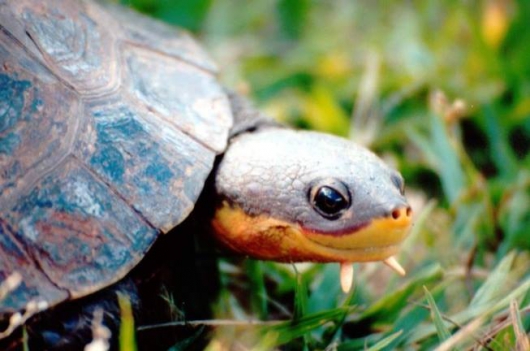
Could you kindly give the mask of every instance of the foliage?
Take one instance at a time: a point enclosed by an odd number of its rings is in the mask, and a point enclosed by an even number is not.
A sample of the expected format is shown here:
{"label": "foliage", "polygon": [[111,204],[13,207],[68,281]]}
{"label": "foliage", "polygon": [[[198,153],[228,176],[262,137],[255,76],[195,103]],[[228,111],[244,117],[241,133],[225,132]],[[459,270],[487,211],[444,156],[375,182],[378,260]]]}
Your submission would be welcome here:
{"label": "foliage", "polygon": [[221,79],[230,87],[250,95],[263,110],[291,125],[339,134],[368,145],[400,169],[408,183],[407,192],[416,214],[415,226],[399,258],[409,272],[407,278],[396,278],[378,264],[368,264],[358,268],[355,292],[345,297],[339,290],[338,267],[331,265],[302,265],[295,270],[290,266],[267,262],[237,266],[228,259],[223,272],[227,289],[234,270],[248,275],[247,291],[253,302],[247,307],[234,295],[219,302],[226,317],[256,319],[293,319],[271,328],[254,326],[235,332],[229,326],[219,327],[209,349],[215,350],[236,345],[249,349],[265,349],[283,345],[281,349],[440,349],[467,349],[472,346],[496,350],[520,348],[527,350],[530,325],[530,118],[530,3],[526,1],[412,1],[408,2],[293,0],[243,2],[234,0],[201,1],[135,0],[125,2],[162,19],[188,27],[198,36],[222,67]]}

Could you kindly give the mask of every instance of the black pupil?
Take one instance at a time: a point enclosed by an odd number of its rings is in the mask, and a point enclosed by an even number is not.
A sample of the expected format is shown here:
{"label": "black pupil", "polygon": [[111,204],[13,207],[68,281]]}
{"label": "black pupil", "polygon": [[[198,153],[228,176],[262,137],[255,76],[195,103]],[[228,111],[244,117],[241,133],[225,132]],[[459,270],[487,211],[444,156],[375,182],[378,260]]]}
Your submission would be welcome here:
{"label": "black pupil", "polygon": [[322,186],[318,191],[316,195],[314,200],[317,207],[324,213],[330,215],[335,215],[347,207],[347,202],[345,198],[339,192],[332,188],[326,186]]}

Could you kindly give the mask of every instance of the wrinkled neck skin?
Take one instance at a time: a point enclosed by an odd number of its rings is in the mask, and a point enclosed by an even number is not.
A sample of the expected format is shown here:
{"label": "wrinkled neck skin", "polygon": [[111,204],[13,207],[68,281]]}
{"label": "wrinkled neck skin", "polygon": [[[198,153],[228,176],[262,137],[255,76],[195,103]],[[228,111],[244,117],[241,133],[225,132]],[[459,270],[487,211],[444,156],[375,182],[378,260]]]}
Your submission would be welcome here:
{"label": "wrinkled neck skin", "polygon": [[[234,134],[229,147],[219,163],[214,182],[215,212],[211,223],[216,237],[231,249],[254,258],[288,262],[312,261],[317,262],[359,262],[384,260],[397,253],[400,245],[407,235],[411,224],[411,211],[403,194],[403,181],[400,175],[389,167],[372,152],[347,140],[333,136],[315,132],[290,130],[271,123]],[[347,201],[340,213],[329,216],[320,209],[317,195],[322,187],[337,189]]]}

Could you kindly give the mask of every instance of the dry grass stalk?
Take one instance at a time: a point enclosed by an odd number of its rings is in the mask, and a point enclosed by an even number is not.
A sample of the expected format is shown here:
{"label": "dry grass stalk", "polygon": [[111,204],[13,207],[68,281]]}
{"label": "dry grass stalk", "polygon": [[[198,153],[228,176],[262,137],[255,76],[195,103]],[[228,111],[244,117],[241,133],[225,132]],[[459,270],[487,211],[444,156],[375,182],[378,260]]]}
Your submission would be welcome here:
{"label": "dry grass stalk", "polygon": [[92,322],[92,331],[93,339],[90,343],[85,346],[84,351],[105,351],[109,350],[110,346],[109,342],[111,335],[110,331],[103,323],[103,319],[104,311],[99,308],[94,311],[94,316]]}

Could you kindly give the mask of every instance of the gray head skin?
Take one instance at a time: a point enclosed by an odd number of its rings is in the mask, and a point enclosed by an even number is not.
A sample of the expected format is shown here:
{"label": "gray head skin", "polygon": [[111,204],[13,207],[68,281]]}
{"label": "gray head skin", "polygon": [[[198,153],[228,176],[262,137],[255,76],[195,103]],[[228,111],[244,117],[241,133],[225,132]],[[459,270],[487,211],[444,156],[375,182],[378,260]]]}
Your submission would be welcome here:
{"label": "gray head skin", "polygon": [[[347,140],[322,133],[275,128],[266,128],[256,132],[243,134],[234,138],[218,169],[215,185],[221,211],[214,221],[214,226],[221,240],[233,248],[247,254],[264,258],[285,261],[365,261],[386,259],[397,251],[398,244],[405,238],[410,224],[410,210],[403,192],[403,180],[400,174],[389,167],[372,152]],[[230,214],[237,211],[237,216]]]}

